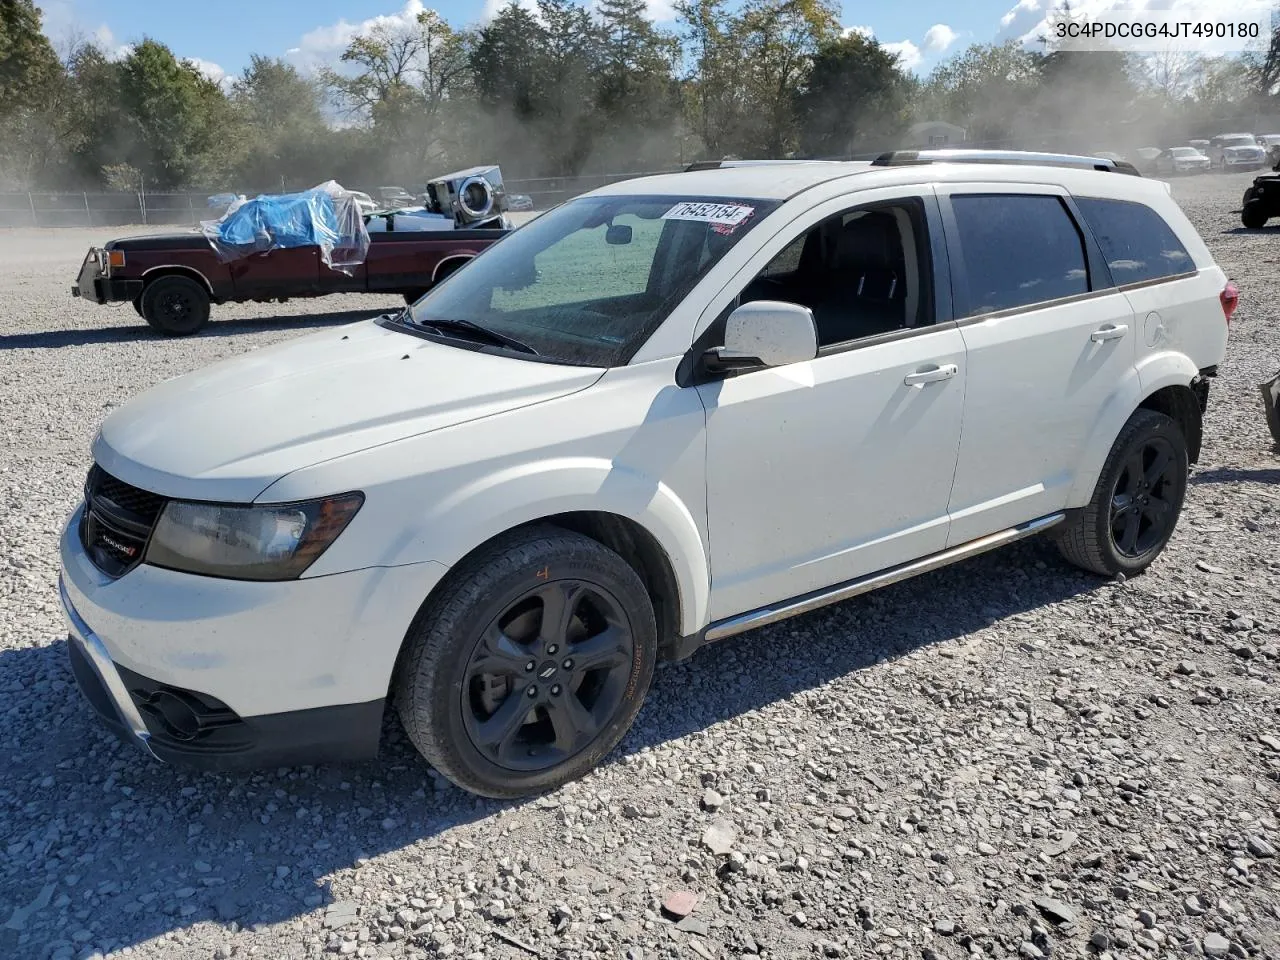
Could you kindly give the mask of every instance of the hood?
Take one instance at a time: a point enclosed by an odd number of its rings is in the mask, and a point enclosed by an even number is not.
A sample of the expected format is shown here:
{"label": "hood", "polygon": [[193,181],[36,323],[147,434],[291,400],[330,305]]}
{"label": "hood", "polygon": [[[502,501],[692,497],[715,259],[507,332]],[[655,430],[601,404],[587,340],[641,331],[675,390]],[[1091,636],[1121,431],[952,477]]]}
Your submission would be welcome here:
{"label": "hood", "polygon": [[448,346],[380,326],[371,320],[337,328],[235,357],[160,384],[108,415],[93,446],[94,459],[109,473],[135,486],[171,497],[249,503],[275,481],[294,470],[376,446],[567,395],[591,385],[604,373],[601,369],[543,363]]}
{"label": "hood", "polygon": [[1228,146],[1223,148],[1224,153],[1245,155],[1252,154],[1260,155],[1265,152],[1261,147],[1254,145],[1240,145],[1236,146]]}
{"label": "hood", "polygon": [[104,249],[125,251],[140,250],[209,249],[209,243],[206,237],[198,231],[193,230],[186,232],[177,232],[117,238],[104,244]]}

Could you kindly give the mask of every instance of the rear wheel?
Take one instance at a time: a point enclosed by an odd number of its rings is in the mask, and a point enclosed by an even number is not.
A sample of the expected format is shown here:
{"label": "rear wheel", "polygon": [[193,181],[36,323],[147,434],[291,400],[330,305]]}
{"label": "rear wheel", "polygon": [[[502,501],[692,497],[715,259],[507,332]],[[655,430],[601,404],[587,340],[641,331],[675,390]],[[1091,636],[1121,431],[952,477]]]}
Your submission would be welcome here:
{"label": "rear wheel", "polygon": [[652,604],[638,575],[618,554],[589,538],[549,526],[521,530],[497,541],[460,566],[411,627],[395,683],[394,701],[407,733],[421,754],[440,772],[462,788],[489,797],[510,798],[551,790],[590,771],[619,741],[631,725],[647,691],[656,659],[657,631]]}
{"label": "rear wheel", "polygon": [[411,306],[419,300],[426,293],[428,288],[421,288],[403,293],[404,299],[407,305]]}
{"label": "rear wheel", "polygon": [[1106,576],[1139,574],[1159,556],[1173,534],[1185,496],[1188,470],[1187,442],[1174,420],[1155,411],[1140,408],[1130,417],[1112,447],[1088,505],[1072,514],[1057,537],[1063,557],[1081,568]]}
{"label": "rear wheel", "polygon": [[1243,206],[1241,217],[1244,227],[1252,229],[1258,229],[1264,227],[1268,218],[1262,202],[1256,199],[1250,199]]}
{"label": "rear wheel", "polygon": [[186,276],[173,275],[160,277],[148,284],[140,298],[140,312],[149,325],[158,332],[167,336],[183,336],[193,334],[203,327],[208,320],[210,311],[210,298],[208,292],[202,284]]}

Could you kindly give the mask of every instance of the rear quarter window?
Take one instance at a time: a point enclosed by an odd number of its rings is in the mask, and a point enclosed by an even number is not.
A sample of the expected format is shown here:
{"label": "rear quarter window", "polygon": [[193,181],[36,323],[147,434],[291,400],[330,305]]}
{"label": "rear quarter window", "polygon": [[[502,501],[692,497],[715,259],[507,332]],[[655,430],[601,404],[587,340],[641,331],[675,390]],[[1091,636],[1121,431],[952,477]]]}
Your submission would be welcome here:
{"label": "rear quarter window", "polygon": [[1099,245],[1110,268],[1114,282],[1120,286],[1183,275],[1195,271],[1195,265],[1189,253],[1163,218],[1154,210],[1143,203],[1108,199],[1077,197],[1076,203]]}

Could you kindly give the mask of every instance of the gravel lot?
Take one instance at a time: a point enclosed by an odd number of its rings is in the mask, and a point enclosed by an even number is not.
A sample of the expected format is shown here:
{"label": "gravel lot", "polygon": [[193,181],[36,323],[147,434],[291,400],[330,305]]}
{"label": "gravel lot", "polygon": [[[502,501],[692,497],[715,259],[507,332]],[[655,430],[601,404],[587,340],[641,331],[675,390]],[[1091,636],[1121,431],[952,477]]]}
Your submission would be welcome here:
{"label": "gravel lot", "polygon": [[[1204,452],[1174,544],[1144,577],[1106,584],[1065,566],[1048,543],[1028,543],[701,651],[687,663],[662,667],[638,724],[603,769],[551,796],[520,804],[477,800],[436,779],[390,721],[381,762],[230,777],[194,774],[150,762],[101,731],[71,683],[56,592],[56,533],[78,499],[93,431],[108,410],[153,383],[227,356],[396,306],[396,298],[345,296],[292,304],[219,307],[204,334],[184,341],[155,338],[128,307],[94,307],[68,296],[83,250],[107,237],[86,231],[0,231],[0,513],[0,958],[300,958],[332,953],[365,957],[548,958],[889,957],[1280,956],[1280,460],[1265,427],[1256,384],[1280,365],[1276,298],[1280,231],[1243,231],[1236,215],[1247,175],[1179,181],[1174,190],[1243,294],[1223,371],[1211,391]],[[694,910],[678,924],[661,907],[670,893],[696,894]]]}

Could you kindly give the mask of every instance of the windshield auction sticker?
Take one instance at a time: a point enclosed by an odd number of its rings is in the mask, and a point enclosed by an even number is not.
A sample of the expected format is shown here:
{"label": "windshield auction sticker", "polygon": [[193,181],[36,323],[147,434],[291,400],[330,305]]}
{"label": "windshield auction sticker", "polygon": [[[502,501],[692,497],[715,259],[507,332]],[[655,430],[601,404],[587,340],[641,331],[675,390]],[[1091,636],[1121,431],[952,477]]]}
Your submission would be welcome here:
{"label": "windshield auction sticker", "polygon": [[682,202],[675,205],[663,215],[663,219],[686,220],[699,221],[721,226],[736,227],[753,214],[755,208],[745,205],[704,202]]}

